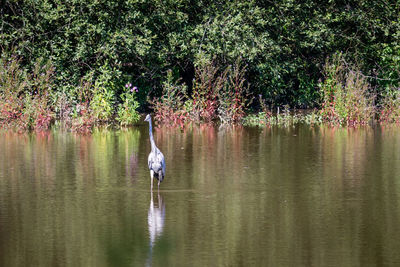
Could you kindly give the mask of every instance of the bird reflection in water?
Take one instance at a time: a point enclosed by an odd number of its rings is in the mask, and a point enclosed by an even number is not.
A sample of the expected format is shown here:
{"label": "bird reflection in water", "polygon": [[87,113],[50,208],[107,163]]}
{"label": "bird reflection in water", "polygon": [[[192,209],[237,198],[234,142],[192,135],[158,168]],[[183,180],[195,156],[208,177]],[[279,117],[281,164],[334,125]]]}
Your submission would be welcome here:
{"label": "bird reflection in water", "polygon": [[151,196],[150,205],[148,213],[148,227],[149,231],[150,245],[149,256],[147,260],[147,266],[151,266],[152,258],[152,254],[153,248],[157,239],[161,236],[164,228],[165,216],[165,205],[159,192],[157,194],[157,199],[158,201],[156,205],[154,205],[153,197],[153,193],[151,190]]}

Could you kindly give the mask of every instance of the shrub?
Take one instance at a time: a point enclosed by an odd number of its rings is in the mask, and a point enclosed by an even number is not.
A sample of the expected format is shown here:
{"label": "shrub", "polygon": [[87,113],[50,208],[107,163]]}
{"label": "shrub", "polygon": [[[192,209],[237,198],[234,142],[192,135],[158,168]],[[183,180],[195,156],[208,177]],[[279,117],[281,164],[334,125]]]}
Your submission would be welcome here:
{"label": "shrub", "polygon": [[1,126],[4,128],[15,126],[20,119],[23,114],[23,99],[17,96],[18,95],[14,92],[12,93],[10,92],[1,96],[1,101],[0,120]]}
{"label": "shrub", "polygon": [[224,86],[218,91],[218,115],[222,123],[232,124],[241,122],[245,115],[245,110],[250,103],[249,88],[249,84],[246,84],[245,73],[246,75],[246,66],[241,63],[240,59],[238,59],[233,67],[228,67],[226,72],[222,73],[228,77],[221,76],[222,81],[224,82]]}
{"label": "shrub", "polygon": [[192,97],[193,101],[191,113],[192,117],[197,121],[210,122],[217,118],[218,102],[218,96],[221,89],[225,86],[229,69],[227,69],[221,73],[219,73],[219,69],[214,62],[205,62],[195,68],[195,78],[193,84],[193,88]]}
{"label": "shrub", "polygon": [[382,123],[399,123],[400,121],[400,88],[396,89],[392,89],[387,91],[383,97],[381,110],[379,116],[379,121]]}
{"label": "shrub", "polygon": [[70,116],[66,116],[65,121],[66,126],[75,132],[86,133],[91,132],[96,122],[96,120],[94,116],[90,105],[93,98],[93,84],[92,82],[93,78],[92,74],[81,79],[80,84],[75,90],[76,103],[71,103],[72,107],[72,111]]}
{"label": "shrub", "polygon": [[69,123],[73,110],[73,103],[70,96],[65,92],[56,92],[54,96],[52,97],[53,101],[53,104],[56,116],[57,119],[64,123]]}
{"label": "shrub", "polygon": [[2,127],[8,127],[22,116],[23,106],[23,99],[21,95],[23,94],[24,90],[28,87],[27,82],[26,73],[20,65],[20,59],[8,53],[3,53],[0,59],[0,103],[1,107],[0,114],[0,122]]}
{"label": "shrub", "polygon": [[90,107],[87,102],[86,103],[82,103],[77,105],[72,116],[71,122],[69,125],[72,131],[82,133],[90,133],[93,129],[94,126],[96,122],[96,120],[93,116]]}
{"label": "shrub", "polygon": [[138,88],[130,83],[125,84],[125,92],[121,94],[120,98],[121,96],[122,103],[119,104],[117,114],[117,118],[116,118],[119,122],[121,126],[126,126],[131,125],[137,122],[140,118],[140,116],[137,110],[139,106],[139,102],[136,99],[136,93],[138,92]]}
{"label": "shrub", "polygon": [[191,102],[184,102],[187,98],[187,85],[180,83],[180,80],[174,81],[173,75],[171,70],[168,70],[166,79],[163,84],[162,96],[158,98],[155,98],[151,101],[149,101],[155,113],[155,119],[157,122],[172,125],[178,125],[183,126],[184,123],[189,120],[189,113],[192,109]]}
{"label": "shrub", "polygon": [[54,113],[51,108],[48,104],[47,96],[41,96],[37,95],[33,97],[25,97],[24,102],[24,108],[22,114],[21,119],[18,125],[21,130],[33,130],[40,131],[49,129],[54,118]]}
{"label": "shrub", "polygon": [[96,78],[94,83],[93,92],[93,97],[90,102],[90,106],[93,116],[97,123],[105,123],[110,122],[114,114],[114,107],[116,103],[115,95],[119,86],[118,79],[121,78],[121,72],[116,69],[111,68],[106,62],[100,69],[100,74]]}
{"label": "shrub", "polygon": [[232,124],[241,122],[245,115],[245,110],[250,102],[248,99],[249,96],[248,91],[249,87],[245,79],[246,67],[238,60],[233,67],[229,66],[224,71],[220,71],[213,62],[206,61],[199,65],[195,70],[195,78],[193,82],[193,87],[192,98],[188,99],[186,85],[180,83],[181,80],[173,81],[172,71],[167,71],[167,78],[163,85],[162,97],[150,101],[151,105],[155,112],[155,119],[159,122],[176,125],[182,125],[189,120],[192,121],[211,122],[219,117],[222,123]]}
{"label": "shrub", "polygon": [[367,80],[360,71],[351,69],[346,63],[341,54],[336,54],[331,60],[327,60],[324,70],[325,80],[320,86],[323,101],[321,110],[321,114],[324,120],[333,124],[344,124],[349,126],[353,126],[367,123],[374,117],[375,111],[373,104],[374,97],[371,94],[371,87]]}
{"label": "shrub", "polygon": [[35,130],[39,131],[48,129],[54,117],[54,113],[50,105],[50,93],[54,86],[54,69],[50,61],[46,61],[40,58],[33,64],[33,69],[29,73],[20,66],[20,58],[4,53],[0,60],[0,102],[1,106],[0,115],[0,122],[2,127],[13,128],[20,130]]}
{"label": "shrub", "polygon": [[114,109],[114,92],[110,90],[107,90],[107,88],[100,85],[95,85],[93,97],[92,101],[90,103],[90,107],[92,111],[93,115],[93,116],[98,123],[104,123],[109,122],[113,115]]}

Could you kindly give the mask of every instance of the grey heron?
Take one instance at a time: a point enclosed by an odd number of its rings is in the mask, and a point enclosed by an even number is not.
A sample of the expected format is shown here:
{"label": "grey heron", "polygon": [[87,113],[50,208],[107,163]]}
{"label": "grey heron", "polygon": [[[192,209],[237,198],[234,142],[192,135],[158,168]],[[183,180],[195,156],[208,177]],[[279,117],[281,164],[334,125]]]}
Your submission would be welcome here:
{"label": "grey heron", "polygon": [[153,188],[153,178],[155,177],[158,181],[158,189],[160,185],[160,184],[163,180],[165,175],[165,167],[166,169],[164,156],[162,153],[157,147],[154,141],[152,130],[152,123],[150,114],[148,114],[145,119],[149,124],[149,134],[151,146],[151,151],[148,157],[148,166],[150,171],[151,181],[151,191]]}

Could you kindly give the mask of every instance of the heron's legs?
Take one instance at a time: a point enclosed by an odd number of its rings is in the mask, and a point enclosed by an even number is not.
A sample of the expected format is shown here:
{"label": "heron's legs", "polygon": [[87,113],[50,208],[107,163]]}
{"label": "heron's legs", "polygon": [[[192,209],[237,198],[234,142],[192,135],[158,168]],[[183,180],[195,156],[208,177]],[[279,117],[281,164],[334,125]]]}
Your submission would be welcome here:
{"label": "heron's legs", "polygon": [[152,170],[150,170],[151,180],[151,192],[153,189],[153,183],[154,171]]}
{"label": "heron's legs", "polygon": [[158,189],[159,191],[159,187],[161,182],[160,180],[161,180],[163,176],[162,177],[162,172],[161,169],[158,173]]}

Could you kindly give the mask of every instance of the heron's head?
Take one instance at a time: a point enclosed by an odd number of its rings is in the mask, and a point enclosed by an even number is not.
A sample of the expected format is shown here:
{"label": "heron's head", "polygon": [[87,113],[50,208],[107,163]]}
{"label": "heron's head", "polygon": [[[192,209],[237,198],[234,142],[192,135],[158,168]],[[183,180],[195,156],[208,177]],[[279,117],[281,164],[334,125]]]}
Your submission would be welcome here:
{"label": "heron's head", "polygon": [[150,122],[151,121],[151,117],[150,114],[147,114],[147,115],[144,121]]}

